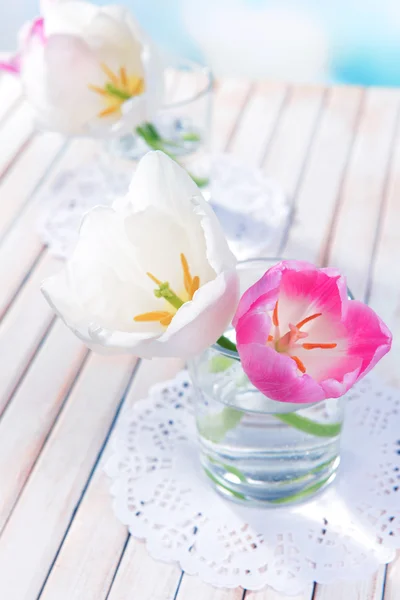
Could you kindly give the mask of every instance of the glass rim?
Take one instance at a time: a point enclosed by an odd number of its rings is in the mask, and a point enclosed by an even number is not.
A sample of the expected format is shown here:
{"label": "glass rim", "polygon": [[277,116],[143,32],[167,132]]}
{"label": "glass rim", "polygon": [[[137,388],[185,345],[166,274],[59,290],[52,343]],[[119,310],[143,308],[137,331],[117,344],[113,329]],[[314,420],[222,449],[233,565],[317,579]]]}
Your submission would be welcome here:
{"label": "glass rim", "polygon": [[[288,258],[288,259],[281,257],[257,257],[255,258],[247,259],[242,261],[238,261],[236,268],[238,270],[254,263],[258,264],[274,262],[275,264],[284,260],[295,260]],[[238,360],[239,353],[222,347],[216,342],[210,347],[214,350],[225,357],[230,358],[234,360]],[[348,297],[350,300],[354,300],[354,297],[350,289],[347,286]]]}
{"label": "glass rim", "polygon": [[165,68],[171,68],[177,71],[189,71],[201,73],[205,76],[206,80],[204,87],[191,96],[189,96],[185,99],[169,103],[163,103],[160,110],[165,110],[184,106],[196,101],[212,91],[214,81],[214,77],[210,68],[196,61],[187,58],[179,57],[177,60],[176,64],[170,64]]}

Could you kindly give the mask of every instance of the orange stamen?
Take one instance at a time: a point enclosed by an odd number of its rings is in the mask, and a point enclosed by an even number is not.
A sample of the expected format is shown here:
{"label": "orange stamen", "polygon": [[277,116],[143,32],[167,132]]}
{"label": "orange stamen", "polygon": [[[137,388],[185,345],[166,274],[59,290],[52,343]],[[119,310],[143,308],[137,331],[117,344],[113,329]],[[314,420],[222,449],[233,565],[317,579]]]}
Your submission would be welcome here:
{"label": "orange stamen", "polygon": [[317,313],[307,317],[298,323],[296,326],[299,329],[307,323],[322,315],[322,313]]}
{"label": "orange stamen", "polygon": [[125,88],[128,86],[128,82],[127,75],[125,67],[120,67],[120,76],[123,87]]}
{"label": "orange stamen", "polygon": [[108,95],[108,92],[104,89],[94,85],[90,84],[88,86],[90,90],[95,92],[101,95],[106,96]]}
{"label": "orange stamen", "polygon": [[301,361],[298,356],[293,356],[289,357],[296,363],[298,369],[303,373],[307,372],[306,371],[306,369],[304,365]]}
{"label": "orange stamen", "polygon": [[164,317],[165,318],[160,319],[160,324],[164,326],[168,326],[171,322],[174,315],[171,313],[169,313],[168,316]]}
{"label": "orange stamen", "polygon": [[162,285],[162,282],[158,279],[152,274],[150,272],[146,272],[147,276],[155,283],[159,286],[160,285]]}
{"label": "orange stamen", "polygon": [[303,342],[302,347],[307,350],[318,349],[332,349],[337,347],[337,343],[320,343],[322,344],[314,343],[304,343]]}
{"label": "orange stamen", "polygon": [[119,106],[112,106],[105,109],[103,110],[98,113],[98,117],[105,117],[118,111],[119,110]]}
{"label": "orange stamen", "polygon": [[291,356],[289,357],[293,359],[296,364],[298,368],[303,374],[306,373],[306,369],[302,361],[296,356]]}
{"label": "orange stamen", "polygon": [[144,92],[144,80],[138,77],[135,77],[131,79],[130,86],[130,90],[129,90],[132,95],[138,95]]}
{"label": "orange stamen", "polygon": [[180,254],[181,263],[183,271],[184,279],[184,286],[186,291],[189,295],[190,296],[193,283],[193,280],[190,271],[187,259],[183,253]]}
{"label": "orange stamen", "polygon": [[200,285],[200,280],[199,276],[195,276],[193,279],[190,291],[189,293],[190,299],[192,299],[196,291],[199,289]]}
{"label": "orange stamen", "polygon": [[274,326],[278,327],[279,326],[278,311],[278,301],[277,301],[274,308],[273,315],[272,319],[273,321]]}
{"label": "orange stamen", "polygon": [[101,63],[101,67],[103,71],[112,82],[113,84],[117,86],[119,85],[119,81],[118,77],[105,63]]}
{"label": "orange stamen", "polygon": [[274,340],[274,335],[273,337],[270,333],[270,335],[268,335],[268,337],[267,341],[270,342]]}
{"label": "orange stamen", "polygon": [[170,316],[171,320],[173,316],[170,312],[164,311],[151,311],[153,312],[144,313],[137,315],[134,317],[134,321],[139,322],[150,322],[157,321],[161,322],[169,318]]}

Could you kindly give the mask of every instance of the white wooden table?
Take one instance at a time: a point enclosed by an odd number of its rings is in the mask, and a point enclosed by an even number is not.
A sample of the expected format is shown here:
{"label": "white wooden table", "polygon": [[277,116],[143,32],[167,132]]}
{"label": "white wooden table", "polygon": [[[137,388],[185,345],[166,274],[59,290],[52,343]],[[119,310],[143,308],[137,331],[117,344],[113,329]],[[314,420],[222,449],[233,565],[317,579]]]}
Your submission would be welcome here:
{"label": "white wooden table", "polygon": [[[215,590],[194,577],[183,575],[177,566],[155,562],[147,555],[144,545],[131,537],[113,515],[104,468],[119,416],[155,382],[173,376],[182,364],[169,360],[139,364],[127,357],[109,359],[90,354],[53,315],[39,293],[39,282],[59,267],[35,234],[35,222],[41,208],[39,195],[61,171],[80,164],[94,153],[94,144],[87,141],[64,142],[57,134],[35,134],[31,118],[15,80],[5,75],[0,82],[0,442],[0,600],[259,600],[281,600],[285,597],[269,589],[257,593],[241,590]],[[347,88],[295,87],[266,83],[254,85],[232,80],[216,84],[212,150],[230,152],[261,167],[282,184],[293,205],[290,227],[282,232],[280,244],[269,249],[269,254],[302,258],[324,265],[334,265],[346,272],[353,292],[377,309],[395,333],[399,331],[400,245],[400,169],[399,92],[395,90]],[[295,600],[400,600],[400,558],[363,582],[313,586]],[[390,382],[400,384],[398,340],[392,353],[381,367]]]}

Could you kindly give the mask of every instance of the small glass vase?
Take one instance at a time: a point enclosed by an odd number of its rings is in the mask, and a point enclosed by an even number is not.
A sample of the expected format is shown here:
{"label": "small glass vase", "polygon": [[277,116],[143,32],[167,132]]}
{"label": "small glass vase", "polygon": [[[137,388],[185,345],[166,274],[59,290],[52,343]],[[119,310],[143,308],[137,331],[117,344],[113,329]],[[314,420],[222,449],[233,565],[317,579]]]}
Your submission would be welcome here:
{"label": "small glass vase", "polygon": [[[221,494],[238,502],[267,506],[279,506],[299,502],[309,498],[333,482],[340,462],[340,436],[344,415],[344,403],[342,399],[332,399],[312,404],[297,404],[277,402],[266,397],[250,383],[235,352],[222,348],[217,344],[189,362],[189,369],[195,393],[194,405],[198,432],[201,465],[210,482]],[[258,279],[276,260],[261,259],[240,263],[239,269],[242,292]],[[225,335],[233,341],[234,331],[230,329]]]}
{"label": "small glass vase", "polygon": [[209,69],[191,60],[180,58],[166,68],[164,74],[164,104],[150,124],[144,124],[136,130],[110,139],[106,143],[109,154],[115,168],[124,161],[138,160],[150,150],[159,149],[170,155],[175,159],[195,178],[197,183],[202,187],[208,183],[209,174],[208,151],[211,119],[213,78]]}

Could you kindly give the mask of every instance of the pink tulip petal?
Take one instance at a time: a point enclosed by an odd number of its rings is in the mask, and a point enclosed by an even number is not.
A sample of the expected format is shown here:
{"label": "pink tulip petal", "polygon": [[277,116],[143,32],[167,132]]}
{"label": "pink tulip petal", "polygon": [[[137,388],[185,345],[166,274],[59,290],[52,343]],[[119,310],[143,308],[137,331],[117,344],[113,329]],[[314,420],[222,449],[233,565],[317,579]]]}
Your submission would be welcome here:
{"label": "pink tulip petal", "polygon": [[300,375],[295,362],[285,354],[280,354],[268,346],[254,343],[240,345],[240,355],[243,368],[252,384],[269,398],[282,402],[301,403],[309,403],[324,400],[326,395],[323,389],[314,379],[307,375]]}
{"label": "pink tulip petal", "polygon": [[358,301],[354,300],[349,302],[347,317],[344,323],[348,331],[349,341],[349,355],[360,357],[362,361],[359,378],[369,372],[384,355],[390,350],[392,341],[392,335],[388,328],[373,310],[368,306]]}
{"label": "pink tulip petal", "polygon": [[20,74],[21,66],[21,58],[19,54],[16,54],[7,61],[0,61],[0,70],[7,72],[14,75],[18,75]]}

